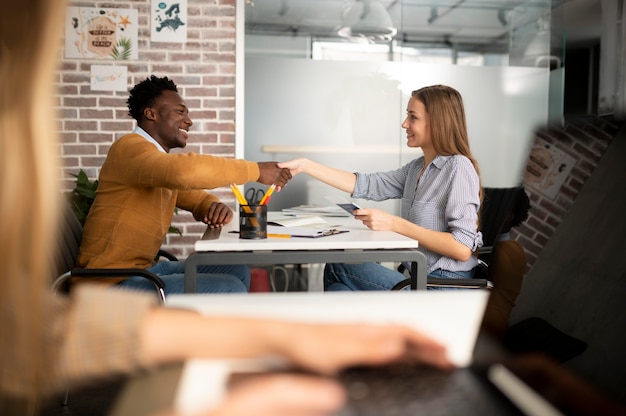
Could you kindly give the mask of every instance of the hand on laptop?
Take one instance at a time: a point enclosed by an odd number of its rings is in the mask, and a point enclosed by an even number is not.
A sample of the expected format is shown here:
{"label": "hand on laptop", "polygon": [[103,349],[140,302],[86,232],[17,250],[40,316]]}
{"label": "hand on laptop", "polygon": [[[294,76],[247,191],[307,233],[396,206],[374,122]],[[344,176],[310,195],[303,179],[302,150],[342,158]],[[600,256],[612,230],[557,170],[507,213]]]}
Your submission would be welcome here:
{"label": "hand on laptop", "polygon": [[[324,376],[333,374],[344,368],[357,365],[380,365],[402,360],[416,361],[444,369],[453,367],[446,355],[445,347],[427,336],[408,327],[399,325],[349,324],[312,324],[269,321],[258,321],[266,339],[261,340],[270,351],[277,352],[295,366],[312,372],[274,372],[250,374],[230,385],[228,391],[218,406],[207,412],[205,416],[273,416],[332,415],[346,404],[347,395],[342,385],[334,378]],[[158,416],[171,415],[167,413]]]}
{"label": "hand on laptop", "polygon": [[348,366],[359,365],[376,365],[409,359],[442,368],[452,368],[451,364],[447,357],[445,347],[429,337],[408,327],[399,325],[380,325],[350,324],[330,325],[293,323],[292,327],[281,333],[278,347],[286,357],[296,365],[323,374],[330,374]]}
{"label": "hand on laptop", "polygon": [[335,380],[313,375],[291,374],[271,374],[254,376],[244,381],[239,382],[231,388],[222,403],[206,416],[295,416],[330,415],[340,410],[346,401],[346,395],[341,385]]}
{"label": "hand on laptop", "polygon": [[[330,415],[340,410],[346,401],[346,395],[342,386],[337,381],[320,376],[296,374],[256,374],[243,381],[239,381],[230,388],[218,406],[204,412],[193,413],[197,416],[296,416]],[[152,416],[185,416],[170,408],[169,410],[157,413]]]}

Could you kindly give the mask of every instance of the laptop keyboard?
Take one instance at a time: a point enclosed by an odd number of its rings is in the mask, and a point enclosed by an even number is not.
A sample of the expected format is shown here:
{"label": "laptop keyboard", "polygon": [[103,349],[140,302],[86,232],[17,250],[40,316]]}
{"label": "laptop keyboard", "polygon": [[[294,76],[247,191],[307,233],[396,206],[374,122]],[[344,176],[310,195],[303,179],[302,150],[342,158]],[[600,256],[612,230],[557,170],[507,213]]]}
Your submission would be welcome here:
{"label": "laptop keyboard", "polygon": [[429,367],[403,364],[391,366],[352,368],[340,373],[339,380],[345,385],[348,395],[348,404],[335,416],[390,416],[423,415],[433,416],[444,415],[499,415],[514,414],[499,405],[495,395],[489,395],[477,377],[468,369],[460,369],[449,372],[439,370]]}

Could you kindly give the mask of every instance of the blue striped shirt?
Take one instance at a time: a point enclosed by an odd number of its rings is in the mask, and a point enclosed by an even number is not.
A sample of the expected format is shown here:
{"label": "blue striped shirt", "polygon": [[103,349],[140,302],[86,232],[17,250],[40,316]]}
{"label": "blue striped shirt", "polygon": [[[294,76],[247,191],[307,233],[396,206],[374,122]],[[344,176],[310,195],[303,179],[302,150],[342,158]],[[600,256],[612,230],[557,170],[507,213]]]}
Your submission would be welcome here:
{"label": "blue striped shirt", "polygon": [[[382,172],[368,174],[356,173],[357,179],[352,197],[378,201],[401,198],[401,217],[411,222],[431,230],[451,233],[456,240],[474,251],[482,245],[482,235],[477,228],[478,211],[480,206],[479,193],[480,184],[478,175],[471,162],[467,157],[460,155],[445,156],[437,155],[420,179],[419,175],[424,166],[424,158],[420,157],[394,171]],[[420,247],[427,259],[429,273],[437,269],[453,271],[469,271],[477,265],[477,261],[473,255],[467,262],[458,261]]]}

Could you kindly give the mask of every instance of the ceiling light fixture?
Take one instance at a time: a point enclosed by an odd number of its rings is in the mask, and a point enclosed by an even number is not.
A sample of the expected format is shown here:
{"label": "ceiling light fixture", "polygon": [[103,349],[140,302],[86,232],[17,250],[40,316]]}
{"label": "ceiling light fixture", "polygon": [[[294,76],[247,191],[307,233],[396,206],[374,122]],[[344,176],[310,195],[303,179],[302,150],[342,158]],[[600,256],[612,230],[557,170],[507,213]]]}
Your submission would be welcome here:
{"label": "ceiling light fixture", "polygon": [[389,14],[383,5],[377,0],[357,0],[347,6],[344,10],[342,16],[341,25],[337,32],[339,36],[346,38],[366,38],[371,41],[378,40],[390,41],[397,34],[397,30],[394,26]]}

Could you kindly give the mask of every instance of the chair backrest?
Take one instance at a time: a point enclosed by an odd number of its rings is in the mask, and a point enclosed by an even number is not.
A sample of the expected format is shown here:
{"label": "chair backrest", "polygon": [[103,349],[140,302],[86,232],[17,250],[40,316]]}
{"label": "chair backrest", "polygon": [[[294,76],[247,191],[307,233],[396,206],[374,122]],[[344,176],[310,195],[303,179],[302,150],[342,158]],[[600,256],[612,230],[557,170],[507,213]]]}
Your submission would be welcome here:
{"label": "chair backrest", "polygon": [[[70,280],[78,278],[99,278],[122,277],[126,278],[134,276],[140,276],[150,281],[154,286],[159,300],[163,303],[165,302],[165,283],[156,275],[148,270],[131,268],[77,269],[76,265],[83,234],[83,228],[75,213],[73,211],[70,203],[66,203],[63,212],[62,223],[59,228],[60,232],[55,260],[52,287],[56,292],[67,293],[70,289]],[[172,253],[167,255],[159,253],[165,257],[177,259]]]}
{"label": "chair backrest", "polygon": [[64,273],[69,271],[75,267],[82,238],[83,230],[82,226],[73,211],[69,202],[65,202],[63,207],[62,224],[60,224],[55,266],[55,277],[59,276]]}
{"label": "chair backrest", "polygon": [[508,240],[496,243],[492,251],[488,268],[487,279],[493,283],[493,288],[487,306],[483,323],[493,336],[502,337],[507,329],[510,315],[520,292],[525,273],[527,259],[523,246],[515,240]]}
{"label": "chair backrest", "polygon": [[481,231],[483,235],[483,247],[492,247],[497,239],[498,235],[502,233],[504,225],[508,215],[516,205],[519,197],[523,191],[523,187],[518,187],[500,188],[483,188],[483,200],[481,210]]}

